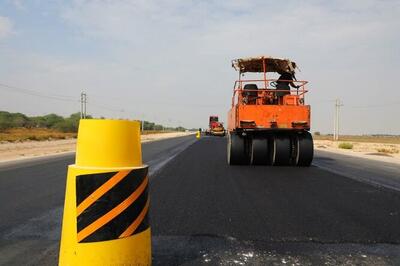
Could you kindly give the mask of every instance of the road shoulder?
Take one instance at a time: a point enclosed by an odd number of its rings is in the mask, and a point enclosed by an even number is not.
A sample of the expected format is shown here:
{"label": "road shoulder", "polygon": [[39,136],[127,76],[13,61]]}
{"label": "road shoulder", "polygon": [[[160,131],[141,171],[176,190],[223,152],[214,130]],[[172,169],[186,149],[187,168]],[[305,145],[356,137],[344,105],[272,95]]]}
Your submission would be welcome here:
{"label": "road shoulder", "polygon": [[388,143],[381,143],[359,142],[349,141],[348,143],[352,145],[352,149],[342,149],[337,146],[344,142],[336,142],[329,140],[320,140],[316,139],[318,140],[314,140],[314,149],[339,154],[357,157],[367,159],[391,163],[400,164],[400,144]]}
{"label": "road shoulder", "polygon": [[356,156],[348,154],[328,151],[320,149],[316,149],[313,165],[336,174],[378,187],[384,187],[393,190],[400,191],[400,168],[398,164],[391,162],[366,158],[362,156]]}
{"label": "road shoulder", "polygon": [[[18,143],[0,143],[0,166],[9,164],[15,162],[27,162],[31,160],[42,159],[50,159],[56,157],[63,157],[72,155],[75,151],[76,147],[76,139],[67,139],[63,140],[37,141],[30,141]],[[164,133],[143,135],[141,137],[141,142],[145,143],[165,139],[186,136],[192,134],[188,132],[172,132],[168,133]]]}

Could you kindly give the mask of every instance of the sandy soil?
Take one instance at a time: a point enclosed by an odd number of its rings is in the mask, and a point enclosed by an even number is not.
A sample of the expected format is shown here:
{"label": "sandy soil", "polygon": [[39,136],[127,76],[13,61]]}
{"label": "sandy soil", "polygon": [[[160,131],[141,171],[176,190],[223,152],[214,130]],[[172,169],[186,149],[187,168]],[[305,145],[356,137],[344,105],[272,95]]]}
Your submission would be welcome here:
{"label": "sandy soil", "polygon": [[[338,145],[343,142],[339,141],[335,142],[330,140],[315,140],[314,143],[316,149],[324,150],[326,151],[338,153],[360,157],[377,160],[395,163],[400,163],[400,144],[371,143],[361,142],[347,142],[353,144],[353,149],[342,149],[338,148]],[[378,149],[384,149],[394,152],[390,153],[379,152]]]}
{"label": "sandy soil", "polygon": [[[15,160],[23,158],[28,158],[48,155],[66,153],[74,152],[76,147],[76,139],[68,139],[64,140],[38,141],[29,141],[17,143],[6,142],[4,143],[0,143],[0,162]],[[170,133],[163,133],[143,135],[141,139],[142,143],[152,141],[169,138],[187,135],[194,133],[178,132],[174,132]]]}

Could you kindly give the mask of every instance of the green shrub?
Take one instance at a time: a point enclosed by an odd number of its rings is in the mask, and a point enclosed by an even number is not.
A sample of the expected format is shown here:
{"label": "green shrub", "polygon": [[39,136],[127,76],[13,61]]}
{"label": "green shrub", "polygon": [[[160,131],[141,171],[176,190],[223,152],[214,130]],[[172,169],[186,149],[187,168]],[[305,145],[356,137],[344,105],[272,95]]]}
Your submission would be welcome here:
{"label": "green shrub", "polygon": [[156,124],[155,126],[154,124],[154,130],[159,131],[163,130],[163,126],[161,125]]}
{"label": "green shrub", "polygon": [[11,113],[3,111],[0,111],[0,129],[4,129],[13,128],[12,117]]}
{"label": "green shrub", "polygon": [[46,119],[42,116],[38,116],[34,117],[29,118],[31,119],[31,124],[32,122],[33,127],[40,128],[47,128],[47,126]]}
{"label": "green shrub", "polygon": [[55,129],[65,133],[70,132],[77,132],[77,129],[78,127],[76,123],[74,123],[74,121],[70,119],[66,119],[66,120],[57,123],[52,127]]}
{"label": "green shrub", "polygon": [[352,143],[344,142],[342,143],[340,143],[338,147],[342,149],[353,149],[353,145]]}
{"label": "green shrub", "polygon": [[54,114],[51,114],[43,116],[44,121],[44,125],[45,127],[50,128],[54,127],[57,123],[60,123],[64,121],[64,118],[61,116]]}
{"label": "green shrub", "polygon": [[27,127],[31,127],[32,125],[31,121],[30,120],[27,116],[21,113],[11,113],[4,111],[0,111],[0,130],[9,129],[7,128]]}

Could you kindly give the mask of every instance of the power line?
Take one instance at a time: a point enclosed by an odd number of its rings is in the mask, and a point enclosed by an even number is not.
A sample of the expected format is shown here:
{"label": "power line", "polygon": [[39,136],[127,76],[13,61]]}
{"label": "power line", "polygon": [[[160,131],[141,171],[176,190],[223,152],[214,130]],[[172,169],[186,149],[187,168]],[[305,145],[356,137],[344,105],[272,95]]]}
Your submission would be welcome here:
{"label": "power line", "polygon": [[90,102],[90,105],[99,108],[110,111],[114,112],[123,113],[126,111],[123,109],[118,109],[111,107],[101,104],[97,104],[97,103]]}
{"label": "power line", "polygon": [[4,89],[9,91],[16,92],[28,95],[45,98],[56,100],[64,101],[77,102],[77,100],[75,97],[63,95],[49,94],[45,94],[32,90],[18,87],[9,85],[2,83],[0,83],[0,88]]}
{"label": "power line", "polygon": [[314,106],[315,105],[330,103],[337,101],[333,99],[331,100],[319,100],[315,99],[313,100],[308,100],[309,103]]}
{"label": "power line", "polygon": [[378,108],[387,107],[391,106],[400,105],[400,102],[393,102],[389,103],[375,105],[371,105],[357,106],[348,106],[351,108]]}
{"label": "power line", "polygon": [[[88,102],[87,98],[87,94],[83,92],[80,96],[80,100],[79,100],[72,96],[63,95],[55,94],[46,94],[36,91],[29,89],[14,86],[2,83],[0,83],[0,89],[4,89],[8,91],[20,93],[32,96],[50,99],[55,100],[71,102],[80,102],[81,106],[81,114],[86,117],[86,107]],[[101,104],[93,103],[91,102],[90,104],[99,108],[110,111],[115,112],[123,113],[125,111],[122,109],[118,109],[108,106]]]}
{"label": "power line", "polygon": [[[20,93],[33,96],[39,97],[56,100],[74,102],[79,102],[81,101],[72,96],[68,96],[66,95],[42,93],[34,90],[18,87],[2,83],[0,83],[0,89],[4,89],[8,91]],[[167,105],[177,107],[183,107],[181,108],[190,107],[205,108],[222,107],[226,104],[206,104],[186,103],[181,101],[179,104],[173,102],[161,101],[150,101],[152,102],[146,101],[148,102],[137,102],[134,104],[157,105]],[[115,112],[125,112],[121,109],[115,109],[117,108],[107,106],[103,104],[94,104],[101,108]],[[121,99],[113,98],[115,100],[121,101]]]}
{"label": "power line", "polygon": [[[10,85],[4,83],[0,83],[0,89],[6,90],[12,92],[21,93],[27,95],[49,99],[61,101],[80,103],[81,107],[81,118],[85,118],[87,114],[87,104],[89,103],[89,105],[113,112],[123,113],[127,111],[130,113],[136,113],[130,110],[118,109],[107,105],[90,102],[88,100],[86,93],[82,92],[79,99],[72,96],[44,93],[29,89],[19,87]],[[203,108],[221,107],[226,105],[224,104],[206,104],[186,103],[181,101],[179,104],[171,102],[160,101],[158,102],[139,102],[136,104],[142,104],[165,105],[184,108],[190,107]]]}
{"label": "power line", "polygon": [[[81,106],[81,111],[82,115],[86,116],[86,107],[88,102],[86,93],[81,93],[81,97],[80,100],[79,100],[72,96],[53,94],[46,94],[36,91],[29,89],[14,86],[2,83],[0,83],[0,89],[4,89],[8,91],[20,93],[32,96],[50,99],[55,100],[71,102],[80,102]],[[99,108],[110,111],[115,112],[119,112],[121,113],[125,111],[122,109],[118,109],[107,106],[100,104],[93,103],[91,102],[90,104]]]}

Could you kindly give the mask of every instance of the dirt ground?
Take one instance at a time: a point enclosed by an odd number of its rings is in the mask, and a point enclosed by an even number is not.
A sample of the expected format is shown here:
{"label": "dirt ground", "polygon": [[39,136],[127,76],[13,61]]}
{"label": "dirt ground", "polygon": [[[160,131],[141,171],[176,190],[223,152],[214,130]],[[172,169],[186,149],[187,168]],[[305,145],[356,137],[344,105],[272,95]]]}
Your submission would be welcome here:
{"label": "dirt ground", "polygon": [[[340,139],[339,142],[358,142],[377,143],[396,144],[400,144],[400,136],[390,135],[340,135]],[[332,140],[333,136],[331,135],[317,135],[313,135],[314,140]]]}
{"label": "dirt ground", "polygon": [[[66,153],[75,151],[76,145],[76,139],[65,139],[61,140],[32,141],[18,142],[0,142],[0,162],[15,160],[24,158],[28,158],[48,155]],[[181,136],[187,135],[193,133],[179,132],[171,132],[169,133],[162,133],[142,135],[141,143],[157,140]]]}
{"label": "dirt ground", "polygon": [[[318,149],[355,156],[372,159],[396,163],[400,163],[400,144],[388,143],[371,143],[365,142],[343,141],[321,140],[314,140],[314,148]],[[351,143],[354,147],[351,149],[343,149],[338,147],[342,143]]]}

